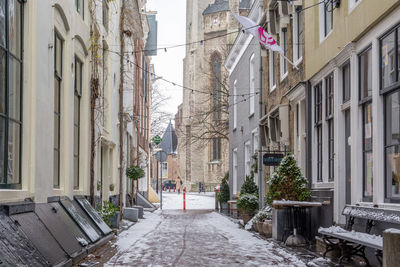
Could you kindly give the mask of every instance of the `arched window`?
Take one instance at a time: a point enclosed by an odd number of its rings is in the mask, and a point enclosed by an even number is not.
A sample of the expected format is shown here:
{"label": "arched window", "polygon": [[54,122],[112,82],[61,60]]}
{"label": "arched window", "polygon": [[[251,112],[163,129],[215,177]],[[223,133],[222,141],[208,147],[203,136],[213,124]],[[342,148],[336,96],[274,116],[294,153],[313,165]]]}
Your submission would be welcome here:
{"label": "arched window", "polygon": [[221,70],[222,62],[221,58],[218,53],[214,53],[211,58],[212,66],[212,105],[213,119],[216,120],[220,120],[221,118]]}

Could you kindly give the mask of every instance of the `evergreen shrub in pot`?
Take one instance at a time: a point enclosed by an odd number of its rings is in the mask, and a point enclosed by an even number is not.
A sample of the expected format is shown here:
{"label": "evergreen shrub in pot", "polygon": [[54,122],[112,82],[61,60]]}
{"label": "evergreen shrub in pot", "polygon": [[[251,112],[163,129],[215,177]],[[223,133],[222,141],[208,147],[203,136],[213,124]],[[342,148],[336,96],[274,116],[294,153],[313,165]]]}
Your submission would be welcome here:
{"label": "evergreen shrub in pot", "polygon": [[251,218],[252,218],[258,209],[258,197],[254,195],[250,194],[243,194],[238,198],[237,202],[237,206],[245,225]]}
{"label": "evergreen shrub in pot", "polygon": [[220,192],[217,195],[217,199],[220,204],[221,210],[221,211],[225,211],[228,209],[228,205],[227,202],[229,201],[230,197],[229,184],[228,186],[229,173],[226,173],[224,177],[221,182],[220,188]]}
{"label": "evergreen shrub in pot", "polygon": [[309,199],[311,194],[307,186],[308,182],[301,172],[300,168],[298,167],[295,159],[292,154],[288,153],[282,160],[279,166],[275,170],[273,174],[267,180],[269,186],[269,190],[266,196],[266,201],[268,205],[272,204],[273,200],[282,200],[305,201]]}

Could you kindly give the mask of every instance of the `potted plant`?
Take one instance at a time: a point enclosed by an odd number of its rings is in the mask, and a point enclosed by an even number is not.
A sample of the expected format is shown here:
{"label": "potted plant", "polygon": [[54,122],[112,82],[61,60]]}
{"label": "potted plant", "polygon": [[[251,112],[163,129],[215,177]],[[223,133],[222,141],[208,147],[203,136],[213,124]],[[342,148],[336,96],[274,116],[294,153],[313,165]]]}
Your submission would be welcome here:
{"label": "potted plant", "polygon": [[271,212],[269,212],[265,210],[260,210],[255,216],[253,220],[253,226],[255,230],[261,234],[263,234],[263,225],[266,220],[271,220],[272,216]]}
{"label": "potted plant", "polygon": [[262,225],[258,226],[261,227],[262,231],[261,231],[263,235],[269,238],[272,237],[272,212],[270,211],[263,211],[265,212],[265,216]]}
{"label": "potted plant", "polygon": [[223,212],[228,210],[228,202],[230,198],[230,194],[228,182],[229,177],[229,173],[226,173],[226,174],[222,180],[221,183],[220,187],[220,191],[217,195],[217,199],[220,204],[221,210]]}
{"label": "potted plant", "polygon": [[118,226],[120,220],[119,219],[120,214],[119,213],[119,208],[115,206],[109,201],[104,201],[102,206],[98,203],[97,210],[98,212],[104,221],[109,227],[114,228],[118,228],[119,224]]}
{"label": "potted plant", "polygon": [[238,198],[237,202],[237,206],[238,208],[244,223],[245,224],[253,217],[258,208],[258,197],[254,195],[250,194],[243,194]]}
{"label": "potted plant", "polygon": [[288,153],[282,160],[279,166],[275,170],[271,177],[267,181],[269,186],[269,190],[266,196],[266,201],[268,205],[272,204],[273,200],[279,200],[286,199],[284,200],[304,201],[310,198],[310,191],[307,186],[308,182],[301,172],[300,168],[297,165],[293,155]]}
{"label": "potted plant", "polygon": [[115,187],[115,185],[114,184],[110,184],[109,187],[109,188],[110,191],[114,191]]}
{"label": "potted plant", "polygon": [[[131,179],[132,181],[136,181],[141,178],[144,177],[145,173],[143,169],[138,166],[133,165],[133,166],[128,167],[126,170],[126,174],[127,178]],[[134,182],[132,182],[132,192],[134,192]]]}

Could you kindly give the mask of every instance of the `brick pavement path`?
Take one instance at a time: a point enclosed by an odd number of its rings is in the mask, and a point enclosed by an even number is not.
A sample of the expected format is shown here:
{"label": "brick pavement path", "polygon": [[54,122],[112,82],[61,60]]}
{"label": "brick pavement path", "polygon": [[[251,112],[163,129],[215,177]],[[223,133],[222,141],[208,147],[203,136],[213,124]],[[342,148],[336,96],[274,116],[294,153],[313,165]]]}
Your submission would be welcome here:
{"label": "brick pavement path", "polygon": [[[98,266],[229,266],[306,266],[306,264],[291,252],[279,246],[275,243],[261,238],[249,232],[239,228],[236,224],[229,219],[219,214],[208,211],[171,211],[160,212],[158,217],[154,215],[148,222],[142,221],[138,223],[154,223],[151,230],[138,236],[135,225],[119,237],[94,253],[92,260],[99,262]],[[120,239],[124,239],[124,248],[119,247]]]}

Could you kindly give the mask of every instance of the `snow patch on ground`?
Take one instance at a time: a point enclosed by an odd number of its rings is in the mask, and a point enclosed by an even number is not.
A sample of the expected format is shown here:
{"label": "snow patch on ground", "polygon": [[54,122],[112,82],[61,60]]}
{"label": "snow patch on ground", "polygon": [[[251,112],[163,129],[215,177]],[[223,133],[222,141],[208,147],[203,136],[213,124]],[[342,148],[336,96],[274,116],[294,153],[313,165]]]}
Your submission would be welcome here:
{"label": "snow patch on ground", "polygon": [[[202,194],[194,193],[186,193],[186,210],[215,210],[215,192],[208,192],[206,193],[200,193]],[[183,193],[179,194],[177,192],[171,193],[173,192],[163,192],[162,196],[163,198],[163,210],[183,210]]]}

